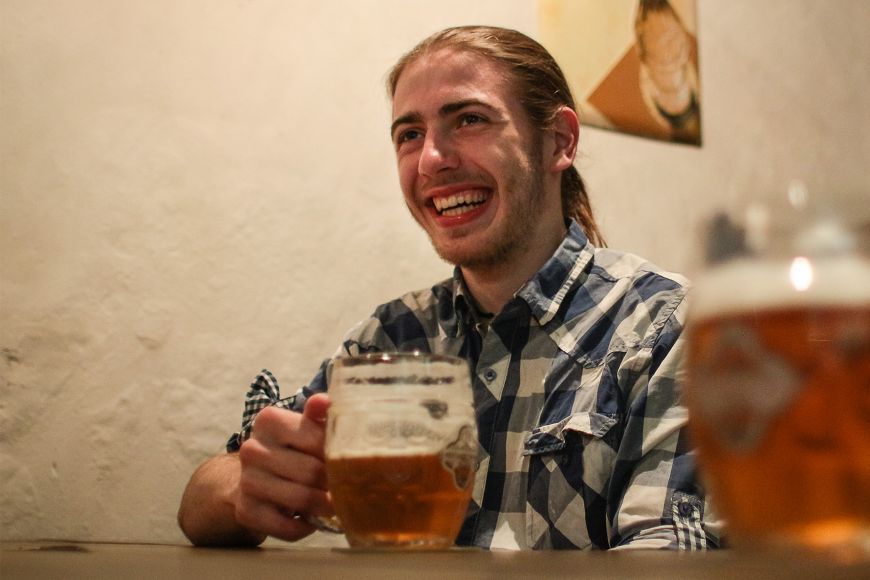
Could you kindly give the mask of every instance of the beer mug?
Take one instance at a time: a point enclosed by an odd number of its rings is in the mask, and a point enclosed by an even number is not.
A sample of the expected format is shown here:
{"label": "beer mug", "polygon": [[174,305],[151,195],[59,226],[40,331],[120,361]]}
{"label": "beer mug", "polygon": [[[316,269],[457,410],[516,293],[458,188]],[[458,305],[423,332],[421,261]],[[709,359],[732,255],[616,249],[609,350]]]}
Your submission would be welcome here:
{"label": "beer mug", "polygon": [[326,465],[329,489],[338,519],[352,548],[400,547],[418,549],[440,549],[452,546],[464,519],[472,492],[478,453],[477,431],[468,364],[461,358],[415,353],[376,353],[335,359],[328,389],[332,403],[328,413],[326,443]]}
{"label": "beer mug", "polygon": [[783,202],[749,203],[737,214],[720,213],[709,222],[704,242],[704,267],[695,274],[688,329],[689,344],[687,401],[690,432],[698,449],[701,472],[726,523],[726,535],[738,545],[781,544],[870,556],[870,254],[867,247],[870,228],[866,199],[850,205],[818,207],[808,201],[805,188],[795,182]]}

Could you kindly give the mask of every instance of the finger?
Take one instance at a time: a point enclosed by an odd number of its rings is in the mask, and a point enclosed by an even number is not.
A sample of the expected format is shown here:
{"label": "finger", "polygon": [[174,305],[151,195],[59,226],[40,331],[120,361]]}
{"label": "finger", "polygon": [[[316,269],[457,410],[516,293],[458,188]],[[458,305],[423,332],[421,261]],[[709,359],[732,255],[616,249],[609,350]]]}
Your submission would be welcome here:
{"label": "finger", "polygon": [[295,517],[277,506],[255,500],[249,497],[242,496],[236,503],[235,519],[241,525],[252,530],[287,541],[294,541],[304,538],[315,531],[316,527],[300,517]]}
{"label": "finger", "polygon": [[323,424],[312,420],[299,413],[275,407],[266,407],[258,413],[254,422],[252,433],[252,437],[263,442],[266,446],[286,446],[311,455],[322,458],[325,439],[325,428]]}
{"label": "finger", "polygon": [[310,397],[307,401],[303,411],[303,416],[317,423],[323,423],[326,421],[327,413],[330,403],[329,397],[324,393],[319,393]]}
{"label": "finger", "polygon": [[260,469],[253,468],[243,471],[239,483],[239,497],[254,503],[263,503],[271,505],[288,514],[301,513],[325,516],[330,516],[334,514],[331,499],[325,490],[309,487],[295,482],[282,479],[267,471]]}
{"label": "finger", "polygon": [[327,490],[327,478],[325,465],[322,459],[284,446],[267,445],[257,439],[249,439],[243,443],[239,451],[239,459],[244,470],[260,470],[280,479],[294,482],[310,487]]}

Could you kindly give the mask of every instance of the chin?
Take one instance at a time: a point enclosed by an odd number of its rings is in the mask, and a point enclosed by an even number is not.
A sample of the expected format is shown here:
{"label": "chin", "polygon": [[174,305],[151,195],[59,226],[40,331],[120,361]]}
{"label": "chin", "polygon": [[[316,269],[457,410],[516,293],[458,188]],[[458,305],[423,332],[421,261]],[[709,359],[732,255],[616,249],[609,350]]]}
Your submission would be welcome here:
{"label": "chin", "polygon": [[495,266],[504,262],[506,258],[510,253],[503,248],[497,247],[486,246],[483,248],[454,248],[434,247],[437,253],[441,259],[455,266],[470,268],[483,268]]}
{"label": "chin", "polygon": [[462,266],[470,261],[473,262],[479,257],[480,252],[470,248],[464,248],[446,244],[433,244],[433,247],[440,258],[445,261],[453,265]]}
{"label": "chin", "polygon": [[485,232],[477,232],[473,235],[456,239],[442,238],[437,240],[430,236],[433,247],[441,259],[456,266],[473,268],[478,267],[486,267],[496,265],[504,261],[506,257],[510,255],[517,245],[517,240],[505,235],[501,235],[497,232],[489,231]]}
{"label": "chin", "polygon": [[473,257],[468,255],[468,253],[464,252],[452,251],[437,247],[434,247],[435,251],[442,260],[455,266],[464,266],[471,258],[473,261]]}

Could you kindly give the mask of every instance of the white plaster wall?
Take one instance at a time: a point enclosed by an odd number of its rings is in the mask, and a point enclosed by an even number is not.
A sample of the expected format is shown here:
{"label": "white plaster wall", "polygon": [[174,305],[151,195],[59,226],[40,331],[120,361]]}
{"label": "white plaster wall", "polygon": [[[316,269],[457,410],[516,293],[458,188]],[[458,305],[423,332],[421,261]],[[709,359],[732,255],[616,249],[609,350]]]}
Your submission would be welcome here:
{"label": "white plaster wall", "polygon": [[[260,367],[271,367],[289,390],[305,382],[350,326],[380,302],[449,275],[402,207],[388,136],[389,108],[383,88],[383,76],[397,57],[426,34],[449,25],[487,22],[535,34],[536,6],[530,0],[310,0],[77,0],[0,0],[0,426],[0,539],[58,538],[181,542],[174,515],[184,483],[198,462],[221,450],[225,438],[238,424],[244,391]],[[750,191],[782,190],[791,178],[804,178],[813,191],[867,195],[870,152],[870,0],[699,0],[705,143],[699,150],[586,128],[579,162],[611,246],[638,252],[678,271],[687,267],[690,223],[717,201]]]}

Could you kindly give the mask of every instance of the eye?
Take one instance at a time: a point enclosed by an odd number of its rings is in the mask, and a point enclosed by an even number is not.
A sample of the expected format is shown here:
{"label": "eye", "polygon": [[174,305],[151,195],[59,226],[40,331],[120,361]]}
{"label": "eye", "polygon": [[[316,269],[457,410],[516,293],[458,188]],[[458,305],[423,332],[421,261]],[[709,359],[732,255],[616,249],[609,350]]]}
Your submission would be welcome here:
{"label": "eye", "polygon": [[475,125],[484,122],[486,119],[482,116],[475,113],[465,113],[460,116],[459,121],[459,126]]}
{"label": "eye", "polygon": [[396,144],[399,145],[419,138],[422,136],[422,132],[418,130],[414,129],[407,129],[397,133],[395,140]]}

